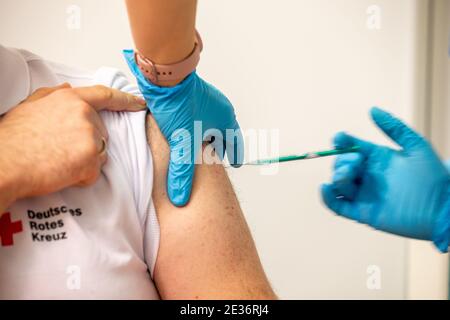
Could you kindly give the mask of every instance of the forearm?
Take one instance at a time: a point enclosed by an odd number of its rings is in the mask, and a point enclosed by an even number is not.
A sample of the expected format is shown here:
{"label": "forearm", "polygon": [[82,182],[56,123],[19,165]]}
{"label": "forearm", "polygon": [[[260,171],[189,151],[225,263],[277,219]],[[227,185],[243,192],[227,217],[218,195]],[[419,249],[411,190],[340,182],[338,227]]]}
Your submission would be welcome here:
{"label": "forearm", "polygon": [[[0,206],[0,214],[4,212],[13,202],[19,198],[20,184],[19,179],[21,177],[16,174],[16,168],[14,168],[14,158],[11,153],[13,151],[4,142],[0,140]],[[2,137],[0,132],[0,139],[5,139],[5,137]]]}
{"label": "forearm", "polygon": [[[195,21],[197,0],[126,0],[130,24],[136,48],[143,55],[158,64],[172,64],[183,60],[193,51],[195,42]],[[182,78],[177,81],[162,83],[165,85],[172,85],[182,80]]]}
{"label": "forearm", "polygon": [[[14,183],[13,182],[10,177],[6,174],[4,174],[1,169],[0,171],[0,216],[14,201],[14,193],[10,191],[12,190],[10,186]],[[2,165],[2,161],[0,161],[0,166]]]}

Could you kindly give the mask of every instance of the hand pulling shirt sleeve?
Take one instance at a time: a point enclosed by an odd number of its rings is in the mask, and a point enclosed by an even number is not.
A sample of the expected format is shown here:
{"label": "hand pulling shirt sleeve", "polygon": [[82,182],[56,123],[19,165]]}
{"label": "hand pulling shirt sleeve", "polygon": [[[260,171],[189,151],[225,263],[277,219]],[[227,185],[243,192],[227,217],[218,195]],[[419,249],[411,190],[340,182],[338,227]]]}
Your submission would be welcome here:
{"label": "hand pulling shirt sleeve", "polygon": [[[101,116],[109,133],[108,158],[98,182],[88,188],[70,188],[47,196],[24,199],[15,203],[4,212],[0,212],[0,299],[159,299],[158,294],[152,279],[152,275],[159,243],[159,227],[151,197],[153,178],[152,158],[147,143],[145,125],[146,112],[130,113],[101,112]],[[132,93],[138,93],[137,88],[129,83],[123,74],[114,69],[102,68],[93,73],[73,69],[46,61],[26,51],[0,47],[0,57],[7,55],[15,64],[4,65],[0,59],[0,70],[8,69],[13,91],[7,92],[2,87],[0,97],[1,113],[5,113],[37,88],[68,82],[74,87],[101,84]],[[0,74],[0,83],[5,81]]]}

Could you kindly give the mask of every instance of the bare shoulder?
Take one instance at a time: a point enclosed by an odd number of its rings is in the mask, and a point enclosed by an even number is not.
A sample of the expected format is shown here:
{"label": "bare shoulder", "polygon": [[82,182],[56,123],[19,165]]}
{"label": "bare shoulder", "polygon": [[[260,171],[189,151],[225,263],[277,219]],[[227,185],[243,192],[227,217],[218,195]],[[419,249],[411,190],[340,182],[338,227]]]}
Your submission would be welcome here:
{"label": "bare shoulder", "polygon": [[221,164],[211,165],[203,164],[197,165],[195,175],[191,199],[188,205],[182,208],[174,207],[167,198],[166,181],[169,153],[169,148],[152,116],[147,116],[147,134],[154,161],[154,185],[152,194],[161,228],[160,246],[155,269],[155,280],[161,297],[167,299],[272,299],[276,298],[265,275],[248,227],[226,172]]}

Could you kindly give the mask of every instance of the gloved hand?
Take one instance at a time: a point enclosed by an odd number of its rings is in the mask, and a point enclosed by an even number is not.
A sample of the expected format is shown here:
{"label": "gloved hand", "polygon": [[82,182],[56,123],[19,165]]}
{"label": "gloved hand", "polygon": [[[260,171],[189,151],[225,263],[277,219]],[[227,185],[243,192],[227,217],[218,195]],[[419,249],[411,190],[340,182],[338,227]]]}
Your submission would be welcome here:
{"label": "gloved hand", "polygon": [[[168,194],[172,203],[177,206],[183,206],[189,201],[193,180],[195,160],[201,148],[203,138],[214,137],[213,145],[219,157],[223,158],[226,149],[229,162],[236,167],[241,165],[244,157],[243,140],[239,125],[237,121],[233,107],[227,98],[217,89],[203,80],[194,72],[175,87],[160,87],[147,81],[135,63],[133,50],[125,50],[124,55],[131,70],[136,77],[140,89],[151,112],[168,142],[171,150],[167,181]],[[202,136],[194,136],[194,120],[197,127],[201,125],[197,134]]]}
{"label": "gloved hand", "polygon": [[445,166],[446,166],[450,174],[450,159],[445,162]]}
{"label": "gloved hand", "polygon": [[334,142],[337,148],[344,148],[359,145],[361,148],[359,153],[341,155],[336,160],[332,183],[322,185],[322,196],[325,203],[330,209],[343,216],[371,226],[379,230],[406,237],[425,240],[432,240],[442,252],[447,252],[450,240],[450,175],[447,169],[426,140],[399,120],[387,113],[377,108],[373,108],[370,113],[374,121],[381,130],[402,147],[400,151],[361,140],[341,132],[335,136]]}

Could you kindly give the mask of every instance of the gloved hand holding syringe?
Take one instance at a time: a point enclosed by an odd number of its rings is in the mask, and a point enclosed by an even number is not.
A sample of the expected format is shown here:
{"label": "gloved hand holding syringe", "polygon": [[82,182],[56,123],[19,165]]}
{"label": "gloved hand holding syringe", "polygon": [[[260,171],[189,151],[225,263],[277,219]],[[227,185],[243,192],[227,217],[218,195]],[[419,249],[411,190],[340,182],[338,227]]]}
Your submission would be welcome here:
{"label": "gloved hand holding syringe", "polygon": [[285,156],[248,162],[243,164],[259,166],[338,155],[334,167],[332,181],[321,186],[322,198],[326,206],[339,215],[373,227],[379,230],[410,238],[432,241],[441,252],[447,252],[450,242],[450,172],[427,140],[394,116],[378,108],[372,108],[371,113],[372,119],[381,130],[400,146],[400,150],[378,145],[340,132],[334,138],[335,149],[326,151],[312,152],[300,155]]}

